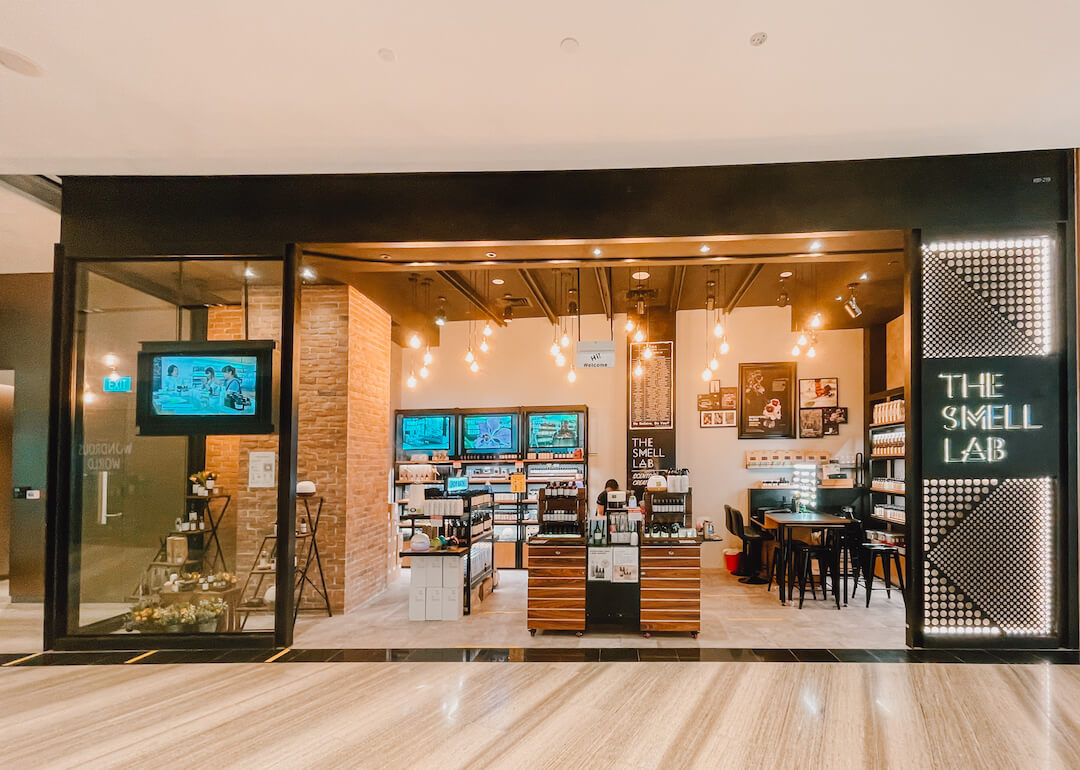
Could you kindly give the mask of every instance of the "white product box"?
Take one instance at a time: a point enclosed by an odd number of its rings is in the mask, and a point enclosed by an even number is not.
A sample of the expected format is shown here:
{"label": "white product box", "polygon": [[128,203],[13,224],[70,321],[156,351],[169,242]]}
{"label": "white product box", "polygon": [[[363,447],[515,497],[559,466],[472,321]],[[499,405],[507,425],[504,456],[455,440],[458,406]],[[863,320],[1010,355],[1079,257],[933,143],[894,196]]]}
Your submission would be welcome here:
{"label": "white product box", "polygon": [[445,621],[456,620],[461,620],[463,613],[463,591],[461,588],[455,589],[443,587],[442,591],[443,597],[441,619]]}
{"label": "white product box", "polygon": [[424,567],[426,571],[426,587],[443,587],[442,567],[442,563],[445,557],[429,556],[421,559],[424,563]]}
{"label": "white product box", "polygon": [[422,587],[412,587],[410,591],[409,600],[409,621],[422,621],[426,619],[426,589]]}
{"label": "white product box", "polygon": [[460,587],[463,585],[463,557],[451,556],[442,558],[441,586],[445,588]]}
{"label": "white product box", "polygon": [[426,620],[442,620],[443,588],[430,588],[425,589],[426,593],[426,609],[425,614]]}
{"label": "white product box", "polygon": [[433,557],[414,557],[411,558],[410,567],[410,588],[425,588],[428,584],[428,579],[426,562]]}

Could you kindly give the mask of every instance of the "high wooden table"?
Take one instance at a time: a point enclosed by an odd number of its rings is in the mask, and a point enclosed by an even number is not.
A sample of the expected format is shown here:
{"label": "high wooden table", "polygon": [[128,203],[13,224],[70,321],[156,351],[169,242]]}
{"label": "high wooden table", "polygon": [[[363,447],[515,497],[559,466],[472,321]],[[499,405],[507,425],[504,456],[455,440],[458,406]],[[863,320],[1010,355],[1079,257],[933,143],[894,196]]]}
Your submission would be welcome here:
{"label": "high wooden table", "polygon": [[[787,566],[790,550],[792,528],[802,527],[816,530],[843,528],[852,523],[849,519],[831,514],[816,512],[799,513],[787,512],[766,512],[764,516],[763,528],[776,530],[778,546],[781,550],[780,555],[782,568],[779,572],[778,585],[781,603],[785,605],[790,596]],[[833,588],[838,610],[840,606],[838,574],[839,570],[839,548],[834,544],[833,565]]]}

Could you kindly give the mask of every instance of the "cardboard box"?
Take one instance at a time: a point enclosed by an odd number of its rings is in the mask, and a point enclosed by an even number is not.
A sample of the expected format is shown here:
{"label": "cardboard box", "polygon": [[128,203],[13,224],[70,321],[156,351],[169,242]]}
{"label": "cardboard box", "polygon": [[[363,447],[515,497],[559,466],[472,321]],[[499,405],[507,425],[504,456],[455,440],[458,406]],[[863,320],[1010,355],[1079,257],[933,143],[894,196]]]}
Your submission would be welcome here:
{"label": "cardboard box", "polygon": [[442,620],[443,589],[440,587],[430,587],[426,589],[426,607],[425,614],[426,620]]}
{"label": "cardboard box", "polygon": [[442,606],[441,619],[446,621],[461,620],[463,613],[463,589],[442,588]]}
{"label": "cardboard box", "polygon": [[409,602],[409,621],[422,621],[426,619],[426,589],[422,587],[413,587],[410,589]]}
{"label": "cardboard box", "polygon": [[459,587],[463,585],[463,564],[464,558],[456,556],[448,556],[441,559],[441,587],[449,589],[455,587]]}

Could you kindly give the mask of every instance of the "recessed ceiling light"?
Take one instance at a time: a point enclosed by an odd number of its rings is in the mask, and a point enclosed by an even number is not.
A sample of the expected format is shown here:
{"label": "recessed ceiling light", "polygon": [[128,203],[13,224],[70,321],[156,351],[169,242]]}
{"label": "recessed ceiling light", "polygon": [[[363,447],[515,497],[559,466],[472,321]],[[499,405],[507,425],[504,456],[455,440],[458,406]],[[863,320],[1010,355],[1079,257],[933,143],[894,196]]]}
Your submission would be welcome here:
{"label": "recessed ceiling light", "polygon": [[709,252],[711,247],[707,244],[703,244],[699,247],[699,251],[704,254]]}
{"label": "recessed ceiling light", "polygon": [[312,268],[308,267],[303,267],[300,272],[301,277],[305,280],[314,280],[316,276],[315,272]]}
{"label": "recessed ceiling light", "polygon": [[383,61],[387,63],[394,63],[396,60],[396,55],[392,48],[380,48],[377,53],[378,57]]}
{"label": "recessed ceiling light", "polygon": [[0,48],[0,66],[18,74],[29,77],[41,77],[44,73],[43,68],[38,64],[22,54],[10,49],[4,48]]}
{"label": "recessed ceiling light", "polygon": [[635,271],[631,277],[635,280],[639,280],[639,281],[648,279],[650,277],[650,273],[646,271]]}
{"label": "recessed ceiling light", "polygon": [[602,255],[602,249],[598,247],[594,247],[596,248],[593,248],[592,252],[594,256],[598,257]]}
{"label": "recessed ceiling light", "polygon": [[496,257],[496,253],[492,251],[490,251],[485,254],[489,258],[494,258]]}
{"label": "recessed ceiling light", "polygon": [[781,272],[779,277],[782,279],[790,278],[793,274],[793,272],[791,271],[785,271]]}
{"label": "recessed ceiling light", "polygon": [[814,239],[809,245],[809,250],[812,252],[820,252],[823,248],[823,242],[819,239]]}
{"label": "recessed ceiling light", "polygon": [[256,273],[254,269],[250,267],[246,267],[244,271],[244,277],[248,279],[253,279],[256,277]]}
{"label": "recessed ceiling light", "polygon": [[385,260],[387,260],[391,259],[391,255],[387,254],[383,253],[385,254],[380,254],[380,257]]}
{"label": "recessed ceiling light", "polygon": [[762,46],[767,40],[767,33],[762,31],[751,34],[749,41],[751,46],[756,47]]}
{"label": "recessed ceiling light", "polygon": [[578,50],[580,46],[578,40],[572,37],[565,37],[560,42],[560,49],[567,54],[575,54]]}
{"label": "recessed ceiling light", "polygon": [[860,276],[859,275],[860,280],[865,281],[869,279],[868,273],[863,272]]}
{"label": "recessed ceiling light", "polygon": [[505,283],[504,279],[499,278],[495,278],[490,282],[494,285],[502,285]]}

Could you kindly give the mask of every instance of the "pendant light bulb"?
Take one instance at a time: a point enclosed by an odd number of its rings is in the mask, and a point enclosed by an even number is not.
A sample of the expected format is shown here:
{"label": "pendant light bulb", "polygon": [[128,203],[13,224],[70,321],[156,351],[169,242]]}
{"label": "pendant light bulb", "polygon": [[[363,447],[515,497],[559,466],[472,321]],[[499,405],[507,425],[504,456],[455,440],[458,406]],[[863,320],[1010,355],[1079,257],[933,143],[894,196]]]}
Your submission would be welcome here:
{"label": "pendant light bulb", "polygon": [[417,379],[414,373],[411,372],[407,380],[407,384],[408,388],[412,389],[416,387],[417,383]]}
{"label": "pendant light bulb", "polygon": [[810,326],[815,329],[822,327],[823,321],[822,314],[819,312],[813,315],[810,320]]}
{"label": "pendant light bulb", "polygon": [[644,341],[644,333],[639,327],[634,334],[632,338],[634,342],[640,343],[640,342]]}
{"label": "pendant light bulb", "polygon": [[413,333],[409,339],[408,343],[411,348],[417,349],[422,345],[422,341],[418,335],[419,334]]}
{"label": "pendant light bulb", "polygon": [[648,360],[653,356],[653,351],[651,346],[647,346],[641,351],[641,356],[643,359]]}
{"label": "pendant light bulb", "polygon": [[717,371],[719,367],[719,362],[718,358],[714,355],[710,361],[708,365],[711,371]]}
{"label": "pendant light bulb", "polygon": [[568,347],[570,343],[570,339],[567,333],[564,332],[561,337],[559,341],[560,347],[564,348]]}
{"label": "pendant light bulb", "polygon": [[633,369],[633,373],[635,377],[641,377],[643,373],[643,369],[640,363],[637,363]]}
{"label": "pendant light bulb", "polygon": [[555,360],[556,366],[561,367],[566,364],[566,357],[560,352],[556,355]]}
{"label": "pendant light bulb", "polygon": [[718,320],[713,329],[713,333],[716,338],[721,338],[724,334],[724,329],[722,324]]}
{"label": "pendant light bulb", "polygon": [[493,329],[489,321],[485,326],[482,332],[485,337],[491,336],[493,333]]}
{"label": "pendant light bulb", "polygon": [[469,368],[471,372],[476,373],[479,371],[479,367],[478,363],[474,360],[470,365]]}
{"label": "pendant light bulb", "polygon": [[625,332],[629,333],[633,331],[635,327],[634,319],[628,316],[625,326]]}
{"label": "pendant light bulb", "polygon": [[805,347],[810,343],[804,331],[798,338],[796,343],[798,346]]}
{"label": "pendant light bulb", "polygon": [[428,378],[430,371],[427,366],[424,366],[419,370],[419,374],[422,379]]}
{"label": "pendant light bulb", "polygon": [[576,381],[577,377],[575,369],[571,367],[567,374],[567,378],[568,382],[573,383]]}
{"label": "pendant light bulb", "polygon": [[792,356],[796,357],[800,355],[802,351],[801,347],[797,344],[795,344],[790,351]]}
{"label": "pendant light bulb", "polygon": [[725,336],[722,340],[721,344],[719,349],[721,354],[724,355],[728,354],[730,350],[730,346]]}
{"label": "pendant light bulb", "polygon": [[433,362],[433,356],[429,349],[427,349],[423,357],[423,362],[425,366],[431,365]]}
{"label": "pendant light bulb", "polygon": [[549,351],[552,356],[557,356],[560,352],[560,347],[557,341],[554,341],[550,347]]}
{"label": "pendant light bulb", "polygon": [[468,363],[474,362],[475,356],[470,346],[467,350],[464,360]]}
{"label": "pendant light bulb", "polygon": [[703,381],[707,382],[711,381],[712,371],[708,366],[702,370],[701,376]]}
{"label": "pendant light bulb", "polygon": [[808,358],[814,358],[816,355],[816,349],[812,344],[808,349],[806,353]]}
{"label": "pendant light bulb", "polygon": [[490,347],[486,339],[482,339],[482,340],[479,346],[480,351],[485,353],[489,351]]}

